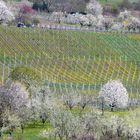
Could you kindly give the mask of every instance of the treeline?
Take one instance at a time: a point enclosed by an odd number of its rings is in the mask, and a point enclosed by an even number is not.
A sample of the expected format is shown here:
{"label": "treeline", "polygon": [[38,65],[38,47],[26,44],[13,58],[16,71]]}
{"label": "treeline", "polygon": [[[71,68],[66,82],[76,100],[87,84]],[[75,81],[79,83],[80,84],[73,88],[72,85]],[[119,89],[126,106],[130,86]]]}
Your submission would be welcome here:
{"label": "treeline", "polygon": [[[33,9],[37,10],[51,12],[56,11],[69,12],[67,13],[76,12],[85,13],[86,9],[86,4],[91,0],[28,0],[32,2],[33,2]],[[136,10],[140,11],[140,1],[131,2],[130,0],[123,0],[122,2],[117,5],[119,6],[114,6],[110,4],[109,5],[107,4],[103,5],[103,9],[104,13],[109,13],[115,15],[119,13],[121,11],[125,9],[132,10]]]}
{"label": "treeline", "polygon": [[76,12],[85,12],[86,8],[86,4],[90,1],[88,0],[66,0],[68,1],[64,0],[32,0],[33,4],[33,9],[37,10],[51,12],[56,11],[69,12],[67,13]]}
{"label": "treeline", "polygon": [[[26,0],[33,3],[33,9],[39,11],[52,12],[56,11],[55,12],[61,11],[62,12],[72,13],[76,12],[80,13],[84,13],[86,12],[86,8],[87,2],[88,4],[90,0]],[[140,11],[140,2],[139,0],[135,1],[126,0],[122,0],[122,2],[118,3],[119,4],[114,6],[110,1],[110,4],[106,3],[103,6],[103,12],[104,14],[109,13],[113,15],[115,15],[119,13],[123,10],[126,9],[130,11],[131,10],[135,10]],[[15,1],[23,1],[21,0],[12,0]],[[9,0],[4,0],[7,1]]]}

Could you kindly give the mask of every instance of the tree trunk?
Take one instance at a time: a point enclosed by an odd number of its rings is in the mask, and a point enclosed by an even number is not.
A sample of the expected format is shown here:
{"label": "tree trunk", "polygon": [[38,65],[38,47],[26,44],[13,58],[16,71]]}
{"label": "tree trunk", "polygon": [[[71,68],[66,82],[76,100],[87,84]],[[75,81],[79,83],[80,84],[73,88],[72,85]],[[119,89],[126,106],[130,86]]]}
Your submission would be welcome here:
{"label": "tree trunk", "polygon": [[22,135],[24,132],[24,126],[22,124],[21,127]]}
{"label": "tree trunk", "polygon": [[114,110],[114,107],[111,107],[111,112],[115,111]]}

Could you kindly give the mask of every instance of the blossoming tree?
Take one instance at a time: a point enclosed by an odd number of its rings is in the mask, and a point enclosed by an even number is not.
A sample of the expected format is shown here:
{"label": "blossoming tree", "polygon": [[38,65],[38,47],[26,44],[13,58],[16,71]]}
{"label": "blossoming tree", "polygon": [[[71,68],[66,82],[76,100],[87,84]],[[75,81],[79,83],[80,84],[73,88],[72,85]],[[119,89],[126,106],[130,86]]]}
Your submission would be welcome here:
{"label": "blossoming tree", "polygon": [[110,108],[111,106],[111,111],[113,111],[114,107],[121,108],[126,108],[128,104],[128,94],[126,89],[123,85],[119,80],[112,80],[108,82],[101,88],[101,90],[99,94],[100,97],[104,98],[105,104],[109,106]]}
{"label": "blossoming tree", "polygon": [[1,23],[10,21],[14,19],[14,15],[13,14],[6,5],[4,1],[0,0],[0,21]]}
{"label": "blossoming tree", "polygon": [[89,13],[95,16],[102,15],[103,9],[101,5],[95,0],[90,0],[90,1],[87,5],[86,7],[87,11],[87,13]]}

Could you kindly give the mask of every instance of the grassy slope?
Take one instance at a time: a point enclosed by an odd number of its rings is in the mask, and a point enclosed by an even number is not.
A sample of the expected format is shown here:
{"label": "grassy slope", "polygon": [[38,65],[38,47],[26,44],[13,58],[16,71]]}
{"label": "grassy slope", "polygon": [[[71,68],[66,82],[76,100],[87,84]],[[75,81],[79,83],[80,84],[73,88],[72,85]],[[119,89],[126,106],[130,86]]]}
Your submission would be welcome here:
{"label": "grassy slope", "polygon": [[[139,64],[140,56],[140,35],[126,35],[115,33],[99,33],[76,31],[66,31],[35,29],[28,29],[8,28],[0,27],[0,62],[5,63],[4,68],[5,72],[4,74],[6,78],[12,69],[16,66],[25,65],[32,68],[37,71],[42,78],[58,85],[61,83],[64,87],[66,82],[69,87],[72,82],[73,89],[77,83],[80,89],[82,88],[82,84],[85,84],[85,88],[88,88],[89,84],[93,87],[96,85],[100,85],[106,82],[110,79],[121,79],[126,86],[131,87],[139,87],[140,63]],[[3,65],[0,65],[0,75],[3,75]]]}
{"label": "grassy slope", "polygon": [[[98,0],[101,4],[106,5],[111,5],[115,7],[117,6],[122,2],[124,1],[122,0]],[[129,0],[131,3],[136,2],[138,2],[138,0]]]}
{"label": "grassy slope", "polygon": [[116,6],[122,2],[124,0],[98,0],[101,4],[105,5],[109,5]]}

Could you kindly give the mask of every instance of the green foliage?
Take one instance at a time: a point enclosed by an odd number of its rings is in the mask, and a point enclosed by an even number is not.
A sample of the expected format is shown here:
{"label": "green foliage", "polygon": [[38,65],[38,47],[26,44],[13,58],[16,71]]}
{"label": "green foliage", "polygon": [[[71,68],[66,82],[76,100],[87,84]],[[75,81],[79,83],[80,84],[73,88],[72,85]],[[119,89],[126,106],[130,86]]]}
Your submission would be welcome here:
{"label": "green foliage", "polygon": [[34,2],[32,7],[33,9],[39,11],[37,10],[44,11],[49,11],[48,6],[48,4],[44,1],[42,2]]}

